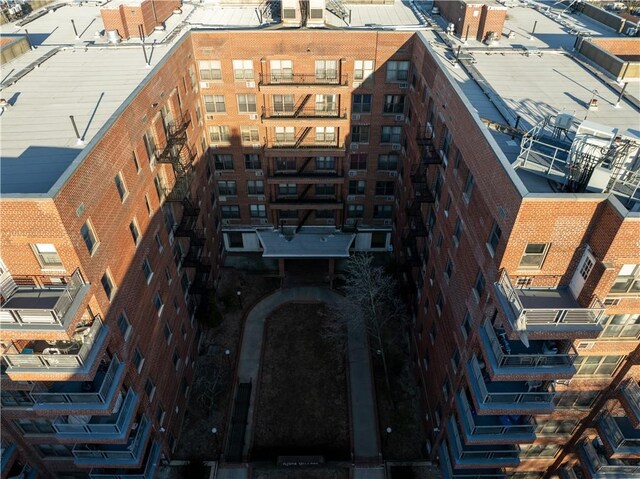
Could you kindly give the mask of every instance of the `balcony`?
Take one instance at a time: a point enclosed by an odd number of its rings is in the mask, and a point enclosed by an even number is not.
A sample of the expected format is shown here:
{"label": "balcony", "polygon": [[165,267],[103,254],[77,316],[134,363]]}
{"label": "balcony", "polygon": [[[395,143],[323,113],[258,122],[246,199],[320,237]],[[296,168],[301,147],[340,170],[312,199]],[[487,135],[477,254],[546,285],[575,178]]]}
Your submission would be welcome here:
{"label": "balcony", "polygon": [[96,442],[100,440],[125,440],[133,423],[139,400],[139,396],[130,388],[116,412],[109,416],[91,416],[88,421],[83,422],[86,416],[70,416],[64,420],[68,422],[53,422],[52,426],[56,431],[55,437],[59,439],[71,439],[79,441],[89,441]]}
{"label": "balcony", "polygon": [[490,414],[494,413],[507,414],[530,414],[537,413],[542,414],[550,412],[554,409],[554,400],[555,393],[542,381],[490,381],[487,373],[482,371],[478,359],[474,357],[467,363],[467,377],[474,400],[474,404],[479,414]]}
{"label": "balcony", "polygon": [[619,387],[620,397],[621,395],[620,401],[634,427],[638,427],[640,424],[640,387],[635,379],[629,379]]}
{"label": "balcony", "polygon": [[588,478],[593,479],[610,479],[635,478],[640,477],[640,461],[628,459],[610,459],[607,455],[605,447],[598,444],[598,438],[592,441],[586,440],[578,445],[578,450],[583,468]]}
{"label": "balcony", "polygon": [[600,437],[604,444],[612,451],[614,456],[636,456],[640,455],[640,430],[634,428],[629,419],[625,417],[612,416],[609,412],[605,411],[601,415],[597,422],[597,428],[600,434]]}
{"label": "balcony", "polygon": [[514,289],[506,270],[502,270],[499,280],[493,285],[500,303],[513,329],[522,332],[552,332],[557,334],[570,333],[579,333],[581,338],[597,337],[602,329],[600,322],[604,313],[604,307],[596,297],[591,307],[583,307],[574,299],[568,288],[542,289]]}
{"label": "balcony", "polygon": [[278,110],[271,108],[262,108],[262,120],[278,120],[285,119],[289,120],[296,119],[311,119],[316,120],[329,119],[333,120],[338,119],[345,119],[347,116],[346,109],[337,107],[337,105],[316,105],[312,102],[308,102],[311,104],[306,104],[301,107],[292,106],[284,110]]}
{"label": "balcony", "polygon": [[48,392],[34,392],[30,394],[34,402],[33,410],[54,410],[62,412],[81,409],[86,410],[96,410],[100,409],[107,410],[110,406],[119,388],[127,365],[114,356],[109,365],[102,363],[92,381],[56,381]]}
{"label": "balcony", "polygon": [[439,453],[440,469],[443,479],[505,479],[506,476],[501,469],[487,468],[488,469],[483,468],[479,470],[466,468],[454,470],[451,464],[451,459],[449,453],[449,449],[445,439],[440,443]]}
{"label": "balcony", "polygon": [[561,479],[578,479],[578,475],[575,471],[575,467],[566,465],[561,467],[558,471],[559,477]]}
{"label": "balcony", "polygon": [[136,429],[132,431],[126,444],[76,444],[73,449],[74,463],[78,466],[111,467],[128,466],[138,467],[141,464],[151,432],[151,423],[145,415]]}
{"label": "balcony", "polygon": [[515,467],[520,463],[518,446],[505,444],[507,445],[486,444],[482,445],[463,445],[459,434],[457,425],[453,416],[451,416],[448,423],[448,432],[451,448],[451,456],[454,467],[492,467],[496,468],[501,467]]}
{"label": "balcony", "polygon": [[78,268],[71,277],[67,278],[66,283],[41,285],[18,285],[13,278],[8,279],[7,284],[3,286],[3,296],[7,297],[0,307],[0,325],[2,329],[7,331],[16,330],[63,331],[67,329],[78,311],[89,289],[89,283],[85,282]]}
{"label": "balcony", "polygon": [[13,443],[9,444],[5,444],[3,440],[1,451],[0,449],[0,473],[3,473],[9,469],[17,456],[16,452],[18,447]]}
{"label": "balcony", "polygon": [[458,410],[460,417],[465,442],[470,444],[486,442],[497,444],[530,443],[535,440],[535,424],[529,416],[521,415],[478,415],[469,402],[465,391],[460,391],[456,396]]}
{"label": "balcony", "polygon": [[57,374],[64,373],[71,375],[89,375],[98,357],[101,357],[109,331],[109,327],[104,325],[100,317],[96,316],[90,326],[77,328],[76,333],[70,341],[49,341],[39,340],[31,341],[24,346],[19,354],[6,354],[2,356],[7,366],[7,375],[13,380],[33,379],[33,374],[44,373],[42,374],[53,373]]}
{"label": "balcony", "polygon": [[335,72],[329,72],[319,77],[314,74],[297,74],[288,71],[282,73],[260,74],[259,86],[306,86],[325,86],[329,85],[336,86],[348,86],[348,75]]}
{"label": "balcony", "polygon": [[89,475],[90,479],[152,479],[155,477],[156,469],[159,463],[161,452],[161,446],[158,442],[154,442],[147,452],[143,467],[136,469],[105,469],[97,468],[91,469]]}
{"label": "balcony", "polygon": [[573,365],[578,354],[571,342],[564,342],[552,340],[537,340],[528,341],[528,346],[518,340],[509,340],[504,331],[496,331],[489,320],[486,320],[480,330],[481,344],[483,348],[483,355],[488,361],[492,377],[509,376],[524,376],[534,378],[561,379],[570,379],[576,371]]}

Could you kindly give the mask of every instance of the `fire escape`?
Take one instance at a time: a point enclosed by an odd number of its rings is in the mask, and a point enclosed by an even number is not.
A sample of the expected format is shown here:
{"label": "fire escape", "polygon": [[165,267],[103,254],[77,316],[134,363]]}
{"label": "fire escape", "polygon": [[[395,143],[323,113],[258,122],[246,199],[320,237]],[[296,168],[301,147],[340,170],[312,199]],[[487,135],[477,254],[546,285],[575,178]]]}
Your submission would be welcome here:
{"label": "fire escape", "polygon": [[180,222],[175,226],[173,232],[176,238],[186,238],[190,242],[187,254],[183,256],[181,263],[182,267],[195,269],[195,276],[189,287],[189,293],[198,297],[200,301],[197,306],[200,315],[205,312],[208,304],[207,298],[212,289],[209,283],[211,272],[211,261],[202,255],[206,242],[204,230],[197,228],[197,220],[201,210],[190,201],[190,184],[193,177],[193,162],[195,155],[187,144],[187,136],[186,132],[189,125],[189,120],[179,122],[171,122],[165,127],[166,139],[166,145],[157,155],[157,162],[171,164],[174,172],[175,180],[173,187],[166,195],[166,201],[181,203],[182,207],[182,216]]}

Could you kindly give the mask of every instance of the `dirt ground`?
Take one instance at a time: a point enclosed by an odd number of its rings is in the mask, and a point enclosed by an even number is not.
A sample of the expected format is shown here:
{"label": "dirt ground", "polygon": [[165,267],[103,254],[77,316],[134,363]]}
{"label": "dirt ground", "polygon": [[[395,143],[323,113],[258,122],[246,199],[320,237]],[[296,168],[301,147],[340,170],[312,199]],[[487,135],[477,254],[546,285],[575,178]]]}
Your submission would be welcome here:
{"label": "dirt ground", "polygon": [[257,401],[255,433],[252,454],[253,460],[273,460],[279,455],[321,455],[330,460],[342,460],[349,457],[350,443],[346,362],[344,345],[323,338],[321,332],[322,324],[329,310],[322,304],[288,304],[275,311],[266,321],[265,346]]}
{"label": "dirt ground", "polygon": [[[174,456],[178,460],[192,459],[212,460],[217,458],[223,448],[232,389],[230,386],[240,342],[241,321],[243,313],[236,292],[240,288],[242,307],[248,308],[261,297],[279,287],[280,280],[272,277],[250,274],[228,268],[222,270],[222,276],[216,294],[217,300],[223,319],[220,325],[214,328],[203,328],[204,339],[197,359],[196,370],[189,399],[188,407],[178,444]],[[211,433],[213,427],[217,428],[217,436]],[[230,353],[227,357],[225,353],[227,349]]]}

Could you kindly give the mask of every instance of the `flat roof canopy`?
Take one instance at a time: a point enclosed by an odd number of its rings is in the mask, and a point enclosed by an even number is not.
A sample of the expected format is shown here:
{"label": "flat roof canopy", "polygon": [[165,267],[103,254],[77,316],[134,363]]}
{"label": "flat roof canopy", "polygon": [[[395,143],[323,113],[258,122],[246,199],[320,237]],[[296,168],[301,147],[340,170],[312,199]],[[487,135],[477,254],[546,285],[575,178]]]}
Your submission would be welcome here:
{"label": "flat roof canopy", "polygon": [[256,232],[264,251],[262,257],[285,258],[318,258],[349,257],[349,247],[355,237],[355,233],[345,233],[334,230],[315,228],[311,230],[304,229],[297,233],[285,234],[278,229],[272,230],[260,230]]}

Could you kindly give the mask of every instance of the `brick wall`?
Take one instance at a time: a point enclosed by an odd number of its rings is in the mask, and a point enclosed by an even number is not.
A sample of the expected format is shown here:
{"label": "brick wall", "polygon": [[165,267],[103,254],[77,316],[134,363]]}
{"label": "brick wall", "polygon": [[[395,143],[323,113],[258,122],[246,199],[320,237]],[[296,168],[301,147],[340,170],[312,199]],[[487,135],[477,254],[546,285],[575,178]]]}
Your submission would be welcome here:
{"label": "brick wall", "polygon": [[120,35],[124,40],[133,37],[139,37],[139,29],[141,25],[145,36],[153,32],[156,25],[162,25],[172,14],[174,10],[179,8],[181,4],[180,0],[167,0],[157,1],[147,0],[139,4],[129,6],[121,4],[114,8],[107,6],[101,9],[101,14],[105,30],[117,30]]}

